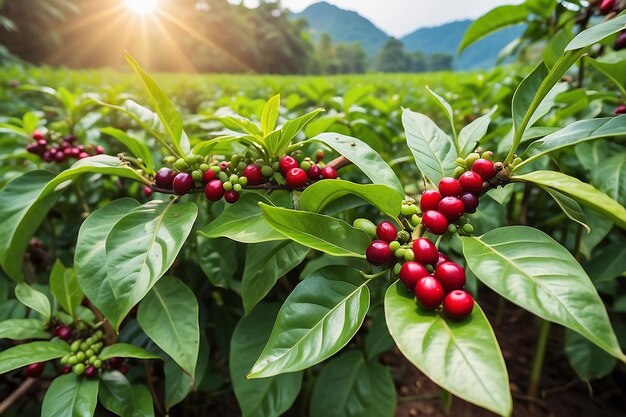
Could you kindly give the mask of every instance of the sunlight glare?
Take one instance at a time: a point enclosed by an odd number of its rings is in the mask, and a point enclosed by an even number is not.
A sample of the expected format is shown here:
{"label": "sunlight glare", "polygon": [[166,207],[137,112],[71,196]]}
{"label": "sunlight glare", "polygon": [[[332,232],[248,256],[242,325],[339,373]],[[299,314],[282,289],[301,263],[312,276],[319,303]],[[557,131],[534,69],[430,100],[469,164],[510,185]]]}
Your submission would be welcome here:
{"label": "sunlight glare", "polygon": [[157,5],[157,0],[125,0],[126,6],[136,13],[144,15],[148,15],[154,11]]}

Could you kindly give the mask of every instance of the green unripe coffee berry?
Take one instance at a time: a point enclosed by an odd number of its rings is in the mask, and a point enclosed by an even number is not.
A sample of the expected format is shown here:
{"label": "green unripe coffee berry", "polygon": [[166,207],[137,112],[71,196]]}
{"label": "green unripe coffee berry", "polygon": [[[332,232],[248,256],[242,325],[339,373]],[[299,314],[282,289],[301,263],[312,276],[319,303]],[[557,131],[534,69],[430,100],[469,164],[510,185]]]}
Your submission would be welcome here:
{"label": "green unripe coffee berry", "polygon": [[174,156],[168,156],[164,158],[164,162],[168,164],[174,164],[176,162],[177,158]]}
{"label": "green unripe coffee berry", "polygon": [[416,214],[420,213],[419,206],[417,205],[414,205],[410,206],[412,210],[412,214]]}
{"label": "green unripe coffee berry", "polygon": [[95,344],[90,348],[97,354],[100,351],[103,346],[102,342],[100,342]]}
{"label": "green unripe coffee berry", "polygon": [[353,226],[356,228],[364,231],[372,238],[376,236],[376,225],[369,220],[363,218],[359,218],[355,220],[354,219]]}
{"label": "green unripe coffee berry", "polygon": [[78,363],[79,361],[76,355],[70,355],[67,362],[70,365],[74,365]]}
{"label": "green unripe coffee berry", "polygon": [[311,167],[311,163],[307,161],[303,161],[300,165],[300,168],[305,171],[308,171]]}
{"label": "green unripe coffee berry", "polygon": [[95,356],[95,352],[91,349],[87,349],[85,352],[85,355],[89,358],[93,357]]}
{"label": "green unripe coffee berry", "polygon": [[239,184],[243,186],[247,185],[248,181],[247,177],[240,177],[238,181]]}
{"label": "green unripe coffee berry", "polygon": [[413,213],[413,205],[402,205],[401,210],[401,214],[404,216],[411,216]]}
{"label": "green unripe coffee berry", "polygon": [[485,151],[482,155],[482,157],[483,159],[492,160],[494,155],[492,151]]}
{"label": "green unripe coffee berry", "polygon": [[237,192],[241,192],[242,190],[242,185],[238,183],[239,184],[234,184],[233,186],[233,190]]}
{"label": "green unripe coffee berry", "polygon": [[466,165],[465,159],[458,157],[457,159],[456,157],[455,163],[461,167],[465,167]]}
{"label": "green unripe coffee berry", "polygon": [[404,248],[400,248],[394,252],[395,257],[399,258],[403,258],[405,253],[405,249]]}
{"label": "green unripe coffee berry", "polygon": [[466,234],[472,234],[474,231],[474,227],[470,224],[466,224],[462,226],[462,231]]}
{"label": "green unripe coffee berry", "polygon": [[70,354],[67,354],[60,359],[60,363],[64,365],[68,363],[70,356]]}
{"label": "green unripe coffee berry", "polygon": [[457,233],[457,226],[453,224],[450,224],[448,227],[448,233],[455,234],[453,233]]}
{"label": "green unripe coffee berry", "polygon": [[86,360],[87,357],[85,353],[86,352],[80,351],[76,353],[76,357],[78,361],[78,362],[82,362]]}
{"label": "green unripe coffee berry", "polygon": [[203,173],[208,171],[210,168],[210,166],[208,164],[204,163],[200,165],[199,168]]}
{"label": "green unripe coffee berry", "polygon": [[261,168],[262,175],[265,177],[269,177],[273,175],[274,174],[274,170],[271,166],[265,165]]}
{"label": "green unripe coffee berry", "polygon": [[416,258],[412,249],[406,249],[404,254],[404,258],[406,262],[412,261]]}
{"label": "green unripe coffee berry", "polygon": [[398,231],[396,239],[400,242],[405,243],[409,241],[411,236],[410,235],[406,230],[401,230],[399,231]]}
{"label": "green unripe coffee berry", "polygon": [[233,162],[229,162],[227,165],[227,169],[230,171],[233,171],[235,167],[236,166],[231,163]]}
{"label": "green unripe coffee berry", "polygon": [[425,266],[425,267],[429,273],[433,273],[435,268],[432,265],[428,264],[426,265]]}
{"label": "green unripe coffee berry", "polygon": [[210,168],[213,173],[217,175],[221,172],[221,168],[217,166],[211,166]]}
{"label": "green unripe coffee berry", "polygon": [[229,181],[227,181],[223,183],[223,187],[225,191],[229,191],[233,189],[233,184]]}
{"label": "green unripe coffee berry", "polygon": [[239,165],[239,164],[241,161],[241,156],[234,154],[231,159],[231,163],[234,165]]}
{"label": "green unripe coffee berry", "polygon": [[86,343],[87,342],[82,342],[80,345],[80,351],[84,352],[85,351],[91,346]]}
{"label": "green unripe coffee berry", "polygon": [[201,155],[196,155],[196,162],[197,164],[201,164],[205,161],[205,157]]}
{"label": "green unripe coffee berry", "polygon": [[222,182],[227,182],[229,180],[229,176],[224,172],[219,172],[218,177]]}
{"label": "green unripe coffee berry", "polygon": [[[88,337],[85,341],[85,343],[89,346],[93,345],[96,342],[93,337]],[[83,350],[87,350],[85,349],[80,349]]]}
{"label": "green unripe coffee berry", "polygon": [[73,371],[76,375],[82,375],[85,371],[86,368],[84,364],[80,363],[77,364],[72,367]]}
{"label": "green unripe coffee berry", "polygon": [[400,242],[396,241],[393,241],[389,243],[389,248],[392,252],[396,252],[401,246]]}
{"label": "green unripe coffee berry", "polygon": [[77,340],[73,342],[70,347],[70,351],[73,353],[77,352],[80,348],[81,341],[79,340]]}
{"label": "green unripe coffee berry", "polygon": [[144,162],[142,158],[137,158],[136,162],[138,163],[136,164],[143,165],[144,163]]}
{"label": "green unripe coffee berry", "polygon": [[246,163],[242,161],[243,162],[241,162],[237,165],[237,169],[240,173],[242,171],[246,168],[247,164]]}
{"label": "green unripe coffee berry", "polygon": [[402,265],[400,263],[396,263],[394,266],[393,272],[396,276],[400,274],[401,269]]}
{"label": "green unripe coffee berry", "polygon": [[452,176],[454,177],[452,178],[458,179],[462,174],[466,172],[466,168],[464,167],[456,167],[453,172]]}
{"label": "green unripe coffee berry", "polygon": [[102,360],[98,359],[96,359],[93,364],[94,366],[95,367],[99,369],[102,368],[103,363]]}
{"label": "green unripe coffee berry", "polygon": [[192,175],[192,177],[195,181],[199,181],[202,179],[203,175],[202,171],[198,170],[194,170],[191,175]]}
{"label": "green unripe coffee berry", "polygon": [[516,158],[512,161],[511,166],[514,167],[523,161],[521,157],[518,157]]}
{"label": "green unripe coffee berry", "polygon": [[93,365],[96,360],[98,360],[98,356],[95,355],[88,358],[88,363]]}
{"label": "green unripe coffee berry", "polygon": [[276,162],[272,164],[272,169],[274,172],[278,172],[280,170],[280,166],[279,162]]}
{"label": "green unripe coffee berry", "polygon": [[417,226],[421,224],[422,219],[417,214],[413,214],[411,218],[411,223],[415,226]]}
{"label": "green unripe coffee berry", "polygon": [[177,170],[182,171],[186,171],[189,167],[186,161],[182,158],[179,158],[174,164],[174,166]]}
{"label": "green unripe coffee berry", "polygon": [[465,159],[465,164],[466,168],[471,169],[471,168],[473,164],[476,160],[480,159],[480,154],[477,152],[472,152],[474,153],[470,153]]}
{"label": "green unripe coffee berry", "polygon": [[236,174],[232,174],[229,178],[229,181],[234,184],[237,183],[238,183],[239,178]]}
{"label": "green unripe coffee berry", "polygon": [[463,216],[460,219],[459,217],[458,224],[463,225],[467,224],[469,220],[467,217]]}
{"label": "green unripe coffee berry", "polygon": [[196,164],[196,155],[190,154],[185,157],[184,160],[186,163],[186,164],[191,166],[192,165]]}

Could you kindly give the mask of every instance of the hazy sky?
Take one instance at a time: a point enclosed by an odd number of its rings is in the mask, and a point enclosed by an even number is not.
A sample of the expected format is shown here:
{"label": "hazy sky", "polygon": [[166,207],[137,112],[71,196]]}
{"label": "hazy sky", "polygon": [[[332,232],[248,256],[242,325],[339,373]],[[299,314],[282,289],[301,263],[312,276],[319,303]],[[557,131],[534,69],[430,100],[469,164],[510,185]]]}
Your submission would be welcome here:
{"label": "hazy sky", "polygon": [[[476,18],[496,6],[506,4],[517,4],[523,2],[519,0],[381,0],[370,1],[366,0],[327,0],[328,2],[345,9],[356,11],[363,16],[369,19],[381,29],[393,36],[399,37],[411,32],[417,28],[423,27],[434,26],[452,21],[468,18]],[[320,0],[282,0],[282,4],[295,12],[299,12],[311,4],[315,3]],[[250,6],[257,4],[256,0],[244,0]]]}

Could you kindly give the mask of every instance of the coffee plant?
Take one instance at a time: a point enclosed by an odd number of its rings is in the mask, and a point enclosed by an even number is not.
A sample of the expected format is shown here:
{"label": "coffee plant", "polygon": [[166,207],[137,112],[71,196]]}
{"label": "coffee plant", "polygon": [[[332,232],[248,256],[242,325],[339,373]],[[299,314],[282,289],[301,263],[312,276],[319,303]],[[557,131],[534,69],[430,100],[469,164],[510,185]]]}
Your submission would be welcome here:
{"label": "coffee plant", "polygon": [[[1,119],[0,264],[7,279],[1,281],[0,373],[23,392],[38,381],[47,382],[41,416],[139,415],[205,415],[216,393],[234,391],[243,416],[278,416],[299,405],[299,416],[392,416],[397,403],[392,373],[378,359],[395,344],[405,358],[441,388],[448,402],[452,395],[503,416],[511,415],[513,404],[506,364],[480,300],[484,286],[541,319],[528,393],[537,395],[551,322],[566,328],[565,355],[584,380],[605,376],[626,359],[611,321],[623,331],[626,296],[615,278],[625,272],[626,187],[623,139],[626,134],[624,58],[615,52],[589,57],[600,47],[621,50],[626,18],[617,2],[602,2],[598,10],[613,17],[571,36],[558,35],[544,47],[543,60],[523,80],[500,70],[465,85],[466,97],[426,90],[430,100],[417,103],[440,119],[401,106],[410,93],[375,96],[373,85],[348,86],[343,97],[334,97],[332,81],[317,80],[286,96],[274,95],[266,102],[227,90],[204,104],[185,94],[169,97],[130,55],[126,57],[144,90],[137,96],[114,90],[96,94],[13,83],[14,104],[22,116]],[[606,75],[619,93],[573,84],[568,71],[591,61],[594,80]],[[542,26],[538,21],[524,35],[531,41]],[[11,407],[16,395],[0,403],[0,413]],[[469,31],[467,44],[487,34]],[[558,4],[564,19],[576,9],[562,9]],[[519,19],[529,16],[528,0]],[[400,81],[388,91],[401,90]]]}

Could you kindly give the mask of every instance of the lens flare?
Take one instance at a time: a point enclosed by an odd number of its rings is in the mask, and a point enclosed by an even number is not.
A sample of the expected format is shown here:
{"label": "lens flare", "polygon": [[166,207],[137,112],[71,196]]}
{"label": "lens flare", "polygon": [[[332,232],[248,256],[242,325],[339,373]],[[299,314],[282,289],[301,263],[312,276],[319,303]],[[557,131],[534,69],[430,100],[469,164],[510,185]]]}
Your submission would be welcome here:
{"label": "lens flare", "polygon": [[145,15],[151,14],[155,9],[157,5],[157,0],[125,0],[126,5],[129,9],[138,14]]}

